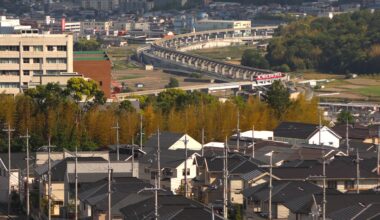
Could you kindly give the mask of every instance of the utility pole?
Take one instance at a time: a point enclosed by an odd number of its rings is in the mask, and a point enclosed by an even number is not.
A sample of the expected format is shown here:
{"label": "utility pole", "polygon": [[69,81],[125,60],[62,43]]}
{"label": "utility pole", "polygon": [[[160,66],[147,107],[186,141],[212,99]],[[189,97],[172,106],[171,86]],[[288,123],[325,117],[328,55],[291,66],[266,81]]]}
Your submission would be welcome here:
{"label": "utility pole", "polygon": [[239,153],[240,147],[240,112],[238,109],[237,114],[237,129],[236,127],[237,135],[237,144],[236,142],[237,146],[237,150]]}
{"label": "utility pole", "polygon": [[185,133],[185,139],[183,140],[185,148],[185,155],[184,168],[185,166],[184,171],[185,169],[184,174],[184,190],[185,196],[187,199],[188,193],[187,176],[187,162],[188,154],[187,147],[188,139],[187,141],[187,136]]}
{"label": "utility pole", "polygon": [[119,157],[119,128],[120,130],[118,119],[116,125],[116,126],[111,128],[116,129],[116,140],[117,156],[117,160],[118,162],[120,158]]}
{"label": "utility pole", "polygon": [[110,158],[108,161],[108,220],[111,220],[112,218],[112,209],[111,205],[112,201],[111,199],[112,193],[111,189],[112,177],[112,170],[110,166]]}
{"label": "utility pole", "polygon": [[26,180],[26,203],[27,219],[29,220],[30,218],[30,197],[29,180],[29,163],[30,159],[29,152],[29,140],[30,136],[29,135],[28,128],[27,128],[25,136],[20,136],[20,138],[25,138],[26,140],[26,155],[27,153],[26,160]]}
{"label": "utility pole", "polygon": [[349,127],[348,118],[349,120],[348,113],[348,109],[347,107],[347,111],[346,126],[346,153],[348,157],[349,155],[349,149],[350,151],[349,142]]}
{"label": "utility pole", "polygon": [[48,220],[51,220],[51,215],[52,195],[51,174],[52,176],[51,167],[51,148],[55,147],[51,145],[51,138],[49,134],[48,143],[48,147],[47,145],[48,151]]}
{"label": "utility pole", "polygon": [[8,123],[8,127],[4,129],[3,130],[3,131],[8,133],[8,207],[7,211],[8,217],[10,216],[11,208],[11,132],[14,132],[15,130],[16,129],[11,129],[10,123]]}
{"label": "utility pole", "polygon": [[322,176],[323,180],[323,193],[322,210],[322,220],[325,220],[326,218],[326,202],[327,204],[326,197],[326,166],[325,151],[323,146],[321,142],[322,136],[321,138],[322,127],[322,123],[321,114],[319,111],[319,145],[323,148],[322,153],[322,160],[323,172]]}
{"label": "utility pole", "polygon": [[201,139],[202,143],[202,148],[201,155],[203,158],[204,154],[204,135],[205,137],[204,132],[204,128],[202,128],[202,141]]}
{"label": "utility pole", "polygon": [[76,126],[77,138],[78,142],[75,145],[75,204],[75,220],[78,220],[78,172],[77,168],[78,164],[78,146],[79,140],[78,136],[79,130],[78,132],[79,124],[78,120],[76,120]]}
{"label": "utility pole", "polygon": [[228,218],[228,188],[228,161],[227,142],[227,136],[225,139],[224,151],[223,164],[223,216],[225,220],[229,219]]}
{"label": "utility pole", "polygon": [[360,192],[359,185],[360,187],[360,163],[359,152],[357,148],[356,157],[356,161],[355,159],[356,165],[356,193],[359,194]]}
{"label": "utility pole", "polygon": [[255,158],[255,150],[254,135],[254,124],[252,127],[252,158]]}
{"label": "utility pole", "polygon": [[[379,176],[380,172],[379,174],[380,159],[380,126],[379,124],[378,131],[378,135],[377,150],[377,173]],[[375,139],[374,137],[373,141]],[[375,145],[375,142],[374,143]]]}
{"label": "utility pole", "polygon": [[158,182],[159,182],[157,177],[157,173],[155,176],[155,186],[151,188],[145,188],[139,191],[138,190],[138,195],[139,194],[144,191],[154,191],[154,198],[155,202],[154,211],[154,219],[157,220],[159,219],[158,206],[158,191],[165,191],[165,190],[160,188],[159,186],[158,188]]}
{"label": "utility pole", "polygon": [[273,150],[270,154],[270,172],[269,189],[269,210],[268,219],[271,220],[272,220],[272,191],[273,187],[272,180],[273,179],[272,176],[273,160]]}
{"label": "utility pole", "polygon": [[269,194],[268,215],[268,219],[271,220],[272,220],[272,193],[273,185],[272,181],[273,181],[272,175],[273,167],[273,154],[276,152],[273,151],[269,152],[269,165],[262,165],[258,167],[262,167],[269,168],[269,174],[270,172],[269,179],[269,187],[268,185],[269,190]]}
{"label": "utility pole", "polygon": [[160,131],[158,127],[157,129],[157,176],[156,174],[157,178],[157,186],[160,190],[161,186],[161,182],[160,184],[161,178],[161,172],[160,155]]}
{"label": "utility pole", "polygon": [[140,141],[139,146],[140,144],[140,150],[142,150],[142,146],[143,134],[143,122],[142,124],[143,120],[143,117],[141,113],[140,116]]}

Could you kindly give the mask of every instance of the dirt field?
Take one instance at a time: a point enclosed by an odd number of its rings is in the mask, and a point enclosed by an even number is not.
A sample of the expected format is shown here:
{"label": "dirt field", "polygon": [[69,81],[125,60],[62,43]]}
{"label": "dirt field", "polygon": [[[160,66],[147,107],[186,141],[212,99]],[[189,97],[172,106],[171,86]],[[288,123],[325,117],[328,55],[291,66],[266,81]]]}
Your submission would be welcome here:
{"label": "dirt field", "polygon": [[364,78],[360,77],[355,79],[338,79],[324,85],[326,87],[318,91],[321,93],[338,93],[340,94],[335,94],[327,97],[333,98],[350,99],[369,101],[380,101],[380,79]]}
{"label": "dirt field", "polygon": [[[161,70],[146,71],[139,69],[128,69],[124,70],[113,70],[113,79],[121,83],[123,82],[130,88],[135,91],[147,90],[156,89],[161,89],[165,87],[169,82],[170,77],[176,78],[179,82],[179,86],[199,85],[203,83],[184,82],[185,77],[165,73]],[[136,88],[135,85],[137,83],[144,83],[144,88]]]}

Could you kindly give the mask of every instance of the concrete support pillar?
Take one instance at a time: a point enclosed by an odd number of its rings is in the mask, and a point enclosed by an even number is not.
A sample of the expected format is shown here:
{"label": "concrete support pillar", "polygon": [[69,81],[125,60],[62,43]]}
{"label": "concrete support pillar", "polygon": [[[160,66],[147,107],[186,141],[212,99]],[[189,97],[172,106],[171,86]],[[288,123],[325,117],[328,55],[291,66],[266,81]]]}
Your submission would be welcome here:
{"label": "concrete support pillar", "polygon": [[205,64],[207,65],[207,71],[212,72],[212,64],[210,63]]}
{"label": "concrete support pillar", "polygon": [[234,78],[240,78],[241,70],[237,69],[236,70],[232,76]]}
{"label": "concrete support pillar", "polygon": [[224,64],[221,68],[221,72],[223,76],[224,75],[226,74],[226,68],[227,68]]}
{"label": "concrete support pillar", "polygon": [[214,68],[214,72],[217,73],[219,72],[219,65],[217,63]]}
{"label": "concrete support pillar", "polygon": [[180,62],[180,56],[178,55],[175,56],[175,61],[178,62]]}
{"label": "concrete support pillar", "polygon": [[193,63],[194,63],[194,67],[197,68],[198,68],[199,63],[197,58],[194,58]]}

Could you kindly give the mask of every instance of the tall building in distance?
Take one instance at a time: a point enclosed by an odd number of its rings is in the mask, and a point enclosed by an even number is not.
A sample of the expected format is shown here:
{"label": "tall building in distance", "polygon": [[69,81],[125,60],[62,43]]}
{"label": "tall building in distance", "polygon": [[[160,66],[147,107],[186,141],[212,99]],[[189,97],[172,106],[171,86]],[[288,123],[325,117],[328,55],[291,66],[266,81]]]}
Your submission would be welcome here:
{"label": "tall building in distance", "polygon": [[35,87],[37,85],[46,84],[50,82],[58,82],[64,86],[68,79],[79,75],[73,72],[73,37],[69,34],[8,34],[6,35],[0,35],[0,92],[12,94],[16,94],[26,89]]}

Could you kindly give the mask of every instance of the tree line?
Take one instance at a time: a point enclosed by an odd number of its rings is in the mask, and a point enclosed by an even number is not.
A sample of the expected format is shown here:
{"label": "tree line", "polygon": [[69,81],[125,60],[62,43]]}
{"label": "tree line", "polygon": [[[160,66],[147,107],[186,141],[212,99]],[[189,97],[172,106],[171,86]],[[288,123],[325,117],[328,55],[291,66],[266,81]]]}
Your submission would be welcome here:
{"label": "tree line", "polygon": [[[256,130],[270,130],[276,127],[280,120],[317,123],[318,119],[318,99],[308,101],[302,96],[296,100],[290,100],[286,88],[279,83],[275,83],[268,94],[268,102],[262,101],[253,96],[246,99],[239,97],[234,97],[224,102],[220,102],[216,97],[199,92],[190,93],[176,89],[168,89],[157,96],[145,96],[137,97],[140,102],[140,109],[135,109],[129,101],[125,101],[118,103],[106,103],[96,86],[95,90],[92,82],[86,83],[79,79],[73,78],[66,89],[61,88],[58,84],[50,84],[29,90],[22,94],[15,96],[0,94],[0,124],[5,126],[9,125],[16,130],[12,134],[12,151],[25,151],[25,140],[17,138],[29,131],[31,148],[35,150],[40,147],[47,144],[49,139],[60,151],[63,147],[72,151],[77,145],[80,150],[93,150],[116,143],[116,130],[112,129],[118,121],[120,128],[120,143],[130,144],[139,140],[140,115],[142,115],[144,141],[155,132],[158,126],[162,130],[177,132],[185,132],[201,141],[201,132],[204,127],[206,141],[221,141],[236,131],[238,112],[240,116],[240,130],[250,130],[254,124]],[[7,152],[7,132],[0,132],[0,151]]]}
{"label": "tree line", "polygon": [[[346,74],[351,73],[380,73],[380,11],[373,11],[363,10],[357,12],[338,15],[332,19],[326,18],[318,18],[310,17],[296,21],[286,26],[281,26],[268,46],[266,55],[261,59],[257,53],[244,53],[243,58],[244,64],[250,66],[264,67],[269,66],[273,69],[282,70],[290,70],[295,71],[309,69],[314,69],[319,71]],[[255,59],[255,62],[249,61]]]}

